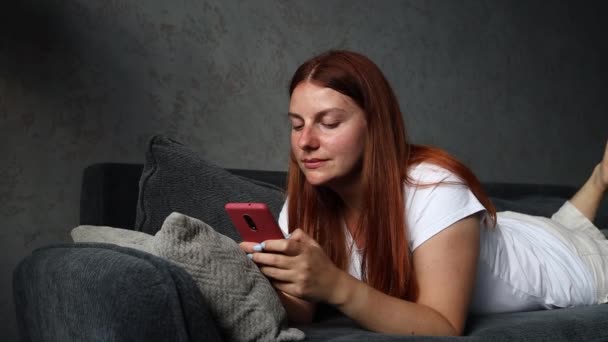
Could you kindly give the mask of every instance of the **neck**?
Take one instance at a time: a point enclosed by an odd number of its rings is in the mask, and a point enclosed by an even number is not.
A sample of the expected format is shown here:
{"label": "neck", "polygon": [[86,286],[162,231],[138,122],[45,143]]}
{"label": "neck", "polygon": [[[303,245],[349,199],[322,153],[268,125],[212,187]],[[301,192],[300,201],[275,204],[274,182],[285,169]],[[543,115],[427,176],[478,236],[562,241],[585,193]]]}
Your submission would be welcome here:
{"label": "neck", "polygon": [[358,222],[363,210],[364,202],[362,184],[359,178],[355,181],[346,182],[340,185],[334,184],[331,188],[342,200],[344,206],[342,215],[347,227],[354,237]]}
{"label": "neck", "polygon": [[345,206],[348,211],[360,211],[363,206],[363,194],[362,183],[360,177],[355,178],[357,179],[350,179],[347,181],[332,184],[330,187],[342,200]]}

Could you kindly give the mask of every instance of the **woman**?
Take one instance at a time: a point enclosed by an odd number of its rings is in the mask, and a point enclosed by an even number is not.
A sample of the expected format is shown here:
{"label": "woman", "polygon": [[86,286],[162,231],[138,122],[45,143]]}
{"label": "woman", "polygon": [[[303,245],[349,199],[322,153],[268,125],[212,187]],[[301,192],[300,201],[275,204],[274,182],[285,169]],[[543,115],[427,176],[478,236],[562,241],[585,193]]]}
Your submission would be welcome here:
{"label": "woman", "polygon": [[431,335],[461,335],[468,312],[502,312],[603,303],[607,301],[608,242],[592,223],[600,201],[608,185],[608,145],[604,158],[578,193],[550,219],[507,212],[497,213],[474,175],[463,165],[441,150],[409,144],[398,103],[390,86],[376,65],[364,56],[349,51],[331,51],[306,61],[294,74],[290,86],[291,155],[288,178],[287,199],[278,221],[288,238],[256,244],[244,241],[240,246],[257,263],[279,293],[291,320],[297,322],[310,322],[317,302],[330,303],[369,330],[388,333]]}

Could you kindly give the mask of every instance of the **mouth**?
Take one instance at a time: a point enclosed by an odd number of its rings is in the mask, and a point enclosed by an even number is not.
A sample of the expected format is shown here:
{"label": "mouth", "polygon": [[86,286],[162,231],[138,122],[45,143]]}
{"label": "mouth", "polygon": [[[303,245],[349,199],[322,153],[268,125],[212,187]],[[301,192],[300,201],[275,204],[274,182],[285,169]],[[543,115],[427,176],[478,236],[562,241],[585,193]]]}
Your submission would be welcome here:
{"label": "mouth", "polygon": [[305,168],[310,169],[315,169],[320,167],[324,165],[327,160],[328,159],[319,159],[313,158],[315,159],[306,159],[302,160],[302,162]]}

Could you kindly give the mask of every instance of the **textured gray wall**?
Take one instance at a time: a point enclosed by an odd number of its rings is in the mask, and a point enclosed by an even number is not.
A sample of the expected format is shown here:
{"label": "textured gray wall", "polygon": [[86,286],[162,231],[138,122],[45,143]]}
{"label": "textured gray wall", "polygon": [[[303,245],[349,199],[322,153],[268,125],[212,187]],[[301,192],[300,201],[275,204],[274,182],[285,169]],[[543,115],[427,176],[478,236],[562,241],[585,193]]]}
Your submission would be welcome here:
{"label": "textured gray wall", "polygon": [[288,78],[301,61],[328,48],[350,48],[371,56],[387,74],[401,102],[413,141],[440,145],[469,164],[483,181],[535,182],[579,185],[599,157],[608,134],[606,46],[603,4],[599,2],[529,1],[230,1],[185,0],[177,2],[150,0],[29,0],[0,5],[0,195],[0,315],[7,326],[0,330],[0,341],[16,340],[12,299],[11,269],[35,247],[69,239],[69,230],[78,224],[79,186],[83,167],[96,162],[142,162],[147,139],[154,133],[165,133],[198,149],[210,160],[224,167],[284,170],[287,162],[288,125],[285,115],[288,102],[286,91]]}

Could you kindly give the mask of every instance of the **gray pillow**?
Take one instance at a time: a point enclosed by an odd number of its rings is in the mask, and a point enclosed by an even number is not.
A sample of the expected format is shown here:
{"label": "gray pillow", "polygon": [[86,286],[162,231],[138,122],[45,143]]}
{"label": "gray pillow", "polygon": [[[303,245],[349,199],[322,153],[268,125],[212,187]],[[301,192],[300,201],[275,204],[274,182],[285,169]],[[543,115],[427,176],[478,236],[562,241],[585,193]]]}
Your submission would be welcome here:
{"label": "gray pillow", "polygon": [[181,266],[192,275],[207,300],[214,303],[211,309],[212,315],[216,316],[221,329],[225,331],[229,340],[240,341],[278,341],[301,340],[305,335],[299,330],[287,327],[287,315],[272,285],[233,240],[217,232],[202,221],[177,213],[173,213],[166,218],[160,231],[156,234],[154,246],[159,256],[164,257]]}
{"label": "gray pillow", "polygon": [[106,242],[142,250],[169,260],[185,269],[192,277],[198,286],[204,299],[226,340],[231,341],[290,341],[301,340],[305,337],[302,331],[287,326],[287,315],[273,287],[257,267],[240,249],[236,242],[217,232],[204,222],[179,213],[172,213],[165,220],[159,232],[154,236],[141,232],[129,231],[124,229],[107,227],[80,226],[72,230],[72,236],[76,242]]}
{"label": "gray pillow", "polygon": [[135,230],[154,234],[159,230],[165,218],[172,212],[178,212],[202,220],[219,232],[237,241],[242,241],[224,210],[224,205],[229,202],[265,202],[277,218],[284,201],[283,190],[273,185],[240,177],[208,162],[191,149],[178,142],[158,134],[151,139],[146,155],[146,159],[139,185]]}

